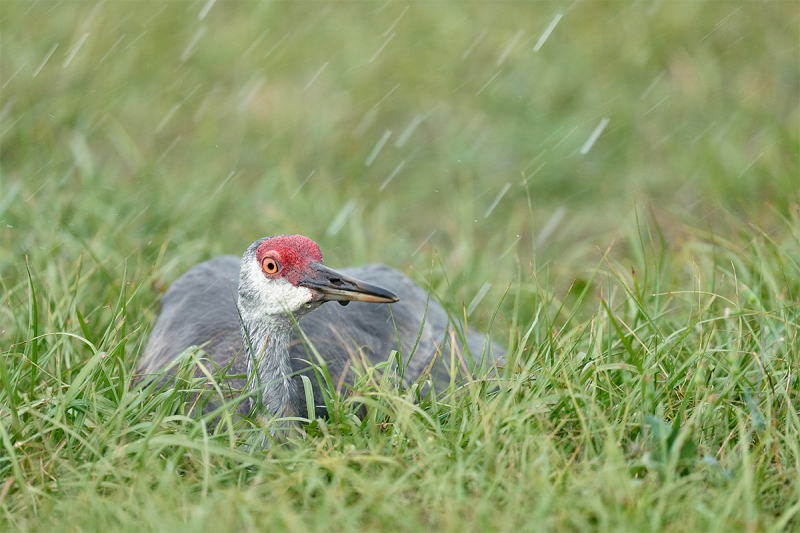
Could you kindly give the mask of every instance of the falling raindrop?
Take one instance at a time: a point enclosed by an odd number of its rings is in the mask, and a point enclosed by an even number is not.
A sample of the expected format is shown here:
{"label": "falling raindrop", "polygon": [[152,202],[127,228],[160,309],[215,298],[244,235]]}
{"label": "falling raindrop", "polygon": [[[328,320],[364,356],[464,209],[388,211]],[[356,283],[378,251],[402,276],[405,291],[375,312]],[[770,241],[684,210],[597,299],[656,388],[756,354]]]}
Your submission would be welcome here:
{"label": "falling raindrop", "polygon": [[727,48],[728,49],[729,49],[737,44],[754,33],[753,31],[749,31],[741,37],[730,44]]}
{"label": "falling raindrop", "polygon": [[494,66],[500,67],[502,65],[513,50],[516,44],[523,34],[523,30],[518,30],[506,46],[504,50],[498,58]]}
{"label": "falling raindrop", "polygon": [[536,244],[540,245],[546,242],[558,226],[559,224],[566,214],[566,210],[562,205],[552,214],[545,225],[535,239]]}
{"label": "falling raindrop", "polygon": [[395,168],[382,184],[379,188],[379,191],[383,191],[397,174],[398,174],[405,164],[405,159],[403,159]]}
{"label": "falling raindrop", "polygon": [[377,143],[365,161],[365,166],[370,166],[381,150],[391,135],[393,131],[387,129]]}
{"label": "falling raindrop", "polygon": [[59,44],[57,41],[51,48],[45,57],[39,65],[32,74],[32,78],[36,78],[47,62],[55,51]]}
{"label": "falling raindrop", "polygon": [[736,178],[737,180],[743,176],[764,154],[764,152],[761,152],[748,164]]}
{"label": "falling raindrop", "polygon": [[378,49],[369,60],[368,63],[371,63],[375,61],[375,60],[394,37],[396,33],[392,32],[389,36]]}
{"label": "falling raindrop", "polygon": [[242,113],[247,111],[250,107],[250,105],[253,100],[259,93],[265,82],[264,78],[260,76],[250,78],[240,92],[241,96],[240,100],[237,106],[237,110]]}
{"label": "falling raindrop", "polygon": [[356,201],[351,199],[343,207],[328,227],[326,234],[330,236],[334,235],[340,231],[343,226],[355,212],[357,206]]}
{"label": "falling raindrop", "polygon": [[488,29],[483,29],[472,43],[462,55],[462,60],[467,58],[471,55],[474,50],[485,37],[488,32]]}
{"label": "falling raindrop", "polygon": [[237,174],[237,170],[231,170],[227,176],[220,184],[211,195],[211,197],[215,197],[217,195],[226,187],[233,177]]}
{"label": "falling raindrop", "polygon": [[647,116],[649,114],[657,108],[671,96],[669,94],[666,96],[660,101],[643,114],[643,116]]}
{"label": "falling raindrop", "polygon": [[733,11],[719,22],[710,32],[700,39],[700,42],[702,42],[714,33],[718,29],[727,22],[728,19],[740,10],[743,6],[739,6]]}
{"label": "falling raindrop", "polygon": [[101,59],[98,63],[98,65],[101,65],[107,58],[111,53],[122,41],[126,36],[126,34],[122,34],[109,49]]}
{"label": "falling raindrop", "polygon": [[259,35],[254,41],[242,54],[243,57],[247,56],[251,52],[259,45],[269,32],[269,30],[263,30]]}
{"label": "falling raindrop", "polygon": [[311,171],[307,177],[300,185],[290,197],[290,199],[293,199],[300,191],[316,172],[315,168],[314,170]]}
{"label": "falling raindrop", "polygon": [[491,288],[492,284],[488,282],[484,282],[478,292],[468,306],[466,312],[467,317],[471,316],[472,313],[486,295]]}
{"label": "falling raindrop", "polygon": [[407,5],[401,13],[387,29],[383,34],[382,36],[385,37],[389,35],[398,23],[408,10],[409,8]]}
{"label": "falling raindrop", "polygon": [[692,139],[689,143],[691,145],[695,144],[698,140],[704,136],[709,130],[717,124],[717,123],[718,122],[714,121],[711,123]]}
{"label": "falling raindrop", "polygon": [[171,108],[162,119],[155,129],[155,133],[160,133],[172,117],[183,104],[199,89],[200,85],[198,85],[182,100],[171,107]]}
{"label": "falling raindrop", "polygon": [[423,119],[422,114],[416,114],[412,119],[410,123],[398,138],[395,144],[395,148],[401,148],[407,141],[413,132],[421,123]]}
{"label": "falling raindrop", "polygon": [[492,77],[475,95],[476,96],[480,95],[497,77],[502,71],[502,69],[495,73]]}
{"label": "falling raindrop", "polygon": [[656,87],[667,71],[662,70],[650,84],[643,92],[638,99],[643,100],[652,89]]}
{"label": "falling raindrop", "polygon": [[378,108],[373,105],[365,115],[357,126],[354,130],[354,134],[359,137],[364,135],[369,127],[374,123],[377,118],[378,114]]}
{"label": "falling raindrop", "polygon": [[578,126],[576,125],[557,143],[553,146],[552,150],[555,150],[565,141],[577,130]]}
{"label": "falling raindrop", "polygon": [[563,129],[564,125],[562,124],[543,140],[542,140],[538,146],[538,147],[542,147],[543,146],[558,133]]}
{"label": "falling raindrop", "polygon": [[75,56],[86,40],[90,34],[87,32],[83,34],[83,35],[73,47],[68,54],[63,64],[62,63],[62,68],[67,68],[74,58]]}
{"label": "falling raindrop", "polygon": [[557,13],[550,25],[546,29],[535,45],[533,49],[534,52],[538,52],[541,48],[549,36],[563,16],[563,14]]}
{"label": "falling raindrop", "polygon": [[374,103],[374,107],[378,107],[384,101],[398,88],[400,87],[400,84],[398,83],[385,95],[375,104]]}
{"label": "falling raindrop", "polygon": [[180,62],[182,63],[186,62],[191,55],[199,41],[202,37],[206,31],[206,26],[204,25],[198,28],[195,32],[182,53],[180,57]]}
{"label": "falling raindrop", "polygon": [[0,88],[5,89],[7,85],[11,82],[12,78],[13,80],[17,74],[25,67],[27,63],[23,63],[5,82]]}
{"label": "falling raindrop", "polygon": [[326,61],[322,66],[314,75],[309,81],[303,89],[303,92],[307,91],[308,89],[319,76],[328,65],[330,63]]}
{"label": "falling raindrop", "polygon": [[584,155],[589,152],[592,147],[603,131],[609,122],[608,118],[603,117],[599,124],[594,130],[581,148],[580,150],[580,154]]}
{"label": "falling raindrop", "polygon": [[7,117],[9,116],[10,112],[14,109],[15,101],[12,99],[7,102],[0,110],[0,124]]}
{"label": "falling raindrop", "polygon": [[547,151],[543,150],[527,165],[522,170],[523,174],[541,158],[546,152]]}
{"label": "falling raindrop", "polygon": [[510,183],[506,183],[500,192],[486,211],[483,218],[488,218],[504,196],[508,191],[512,185]]}
{"label": "falling raindrop", "polygon": [[283,37],[275,44],[265,53],[264,58],[268,57],[288,38],[288,34]]}
{"label": "falling raindrop", "polygon": [[412,255],[412,257],[417,254],[428,241],[433,237],[437,230],[433,230],[428,236],[416,249],[411,255]]}
{"label": "falling raindrop", "polygon": [[500,256],[499,259],[503,259],[504,258],[516,247],[520,240],[520,235],[516,235],[516,238]]}
{"label": "falling raindrop", "polygon": [[156,165],[160,164],[163,159],[172,151],[181,139],[183,135],[178,135],[170,144],[158,158],[156,161]]}
{"label": "falling raindrop", "polygon": [[201,10],[198,15],[198,20],[203,20],[206,16],[215,3],[217,1],[215,0],[208,0]]}

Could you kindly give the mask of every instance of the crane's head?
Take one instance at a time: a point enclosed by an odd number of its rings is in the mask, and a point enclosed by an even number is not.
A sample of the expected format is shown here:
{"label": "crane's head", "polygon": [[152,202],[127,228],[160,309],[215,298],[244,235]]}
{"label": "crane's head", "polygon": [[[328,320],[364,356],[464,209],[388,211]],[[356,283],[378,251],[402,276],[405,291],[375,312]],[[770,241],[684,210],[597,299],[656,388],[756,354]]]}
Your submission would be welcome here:
{"label": "crane's head", "polygon": [[249,311],[269,315],[292,315],[299,317],[327,301],[337,301],[344,306],[350,301],[381,303],[390,303],[398,301],[398,297],[386,289],[360,281],[325,267],[319,246],[312,240],[302,235],[282,236],[259,239],[247,249],[242,259],[239,288],[240,303],[250,307]]}

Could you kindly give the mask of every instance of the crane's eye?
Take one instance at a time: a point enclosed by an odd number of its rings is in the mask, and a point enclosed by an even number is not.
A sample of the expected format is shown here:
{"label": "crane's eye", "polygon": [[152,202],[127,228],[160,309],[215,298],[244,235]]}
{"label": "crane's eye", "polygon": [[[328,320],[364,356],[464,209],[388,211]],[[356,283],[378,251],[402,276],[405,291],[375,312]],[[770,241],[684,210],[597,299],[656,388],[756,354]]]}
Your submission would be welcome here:
{"label": "crane's eye", "polygon": [[265,256],[262,260],[261,264],[262,268],[265,273],[270,275],[278,273],[280,271],[281,267],[277,260],[270,256]]}

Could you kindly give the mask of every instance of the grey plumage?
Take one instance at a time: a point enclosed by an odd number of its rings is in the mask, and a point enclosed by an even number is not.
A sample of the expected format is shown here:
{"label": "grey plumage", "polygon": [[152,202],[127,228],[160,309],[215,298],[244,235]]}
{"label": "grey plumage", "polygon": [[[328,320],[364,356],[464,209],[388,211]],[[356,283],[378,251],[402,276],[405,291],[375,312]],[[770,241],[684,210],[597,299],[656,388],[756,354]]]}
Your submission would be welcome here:
{"label": "grey plumage", "polygon": [[[316,416],[326,415],[320,387],[308,361],[313,358],[289,316],[278,326],[271,324],[261,327],[258,316],[249,314],[248,308],[258,306],[246,297],[250,281],[241,273],[245,285],[240,293],[240,269],[260,241],[256,241],[241,260],[232,256],[221,256],[196,265],[174,282],[163,297],[161,311],[138,366],[139,374],[152,374],[166,367],[181,353],[191,346],[201,346],[220,368],[229,368],[227,375],[249,375],[248,354],[243,349],[242,320],[256,344],[266,338],[267,346],[254,346],[255,352],[262,356],[259,366],[263,379],[293,373],[294,377],[264,396],[265,407],[273,414],[284,416],[307,413],[300,375],[308,376],[314,389]],[[407,367],[403,378],[406,386],[417,379],[438,351],[438,359],[431,374],[437,389],[441,390],[450,381],[451,339],[455,338],[461,373],[468,368],[470,372],[484,356],[495,360],[503,355],[503,350],[484,335],[471,329],[467,341],[468,351],[474,359],[467,360],[459,341],[461,334],[450,335],[453,328],[445,311],[437,301],[404,274],[384,265],[369,265],[343,269],[339,272],[360,280],[387,288],[399,296],[399,303],[382,304],[353,301],[344,306],[330,302],[320,306],[300,319],[299,326],[325,361],[333,379],[349,385],[354,380],[350,365],[373,364],[386,361],[392,350],[399,350]],[[290,364],[270,355],[281,342],[289,344]],[[229,383],[234,390],[244,390],[245,380],[240,378]],[[244,401],[239,407],[240,412],[247,412],[252,405]],[[261,367],[270,364],[292,366],[285,369]]]}

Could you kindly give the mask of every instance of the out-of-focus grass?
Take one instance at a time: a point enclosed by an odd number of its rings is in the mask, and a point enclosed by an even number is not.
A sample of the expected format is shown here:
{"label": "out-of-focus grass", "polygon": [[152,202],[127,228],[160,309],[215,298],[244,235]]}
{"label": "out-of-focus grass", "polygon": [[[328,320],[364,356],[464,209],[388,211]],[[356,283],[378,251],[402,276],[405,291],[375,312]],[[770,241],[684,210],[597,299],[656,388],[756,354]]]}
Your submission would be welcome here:
{"label": "out-of-focus grass", "polygon": [[[551,529],[781,530],[799,528],[798,301],[800,290],[800,105],[800,10],[795,2],[546,3],[35,2],[0,3],[0,283],[0,522],[17,529],[252,529]],[[155,314],[160,290],[195,262],[219,253],[238,253],[259,236],[300,232],[318,240],[332,267],[381,260],[432,286],[451,313],[471,310],[470,327],[486,329],[496,308],[493,336],[511,348],[509,361],[494,389],[480,380],[417,408],[402,394],[364,380],[354,392],[372,406],[363,424],[349,416],[351,402],[291,445],[256,454],[240,445],[247,430],[211,427],[183,409],[180,391],[145,394],[129,390],[130,374]]]}

